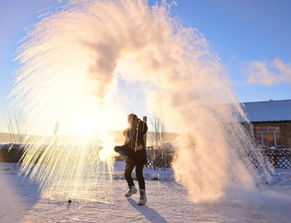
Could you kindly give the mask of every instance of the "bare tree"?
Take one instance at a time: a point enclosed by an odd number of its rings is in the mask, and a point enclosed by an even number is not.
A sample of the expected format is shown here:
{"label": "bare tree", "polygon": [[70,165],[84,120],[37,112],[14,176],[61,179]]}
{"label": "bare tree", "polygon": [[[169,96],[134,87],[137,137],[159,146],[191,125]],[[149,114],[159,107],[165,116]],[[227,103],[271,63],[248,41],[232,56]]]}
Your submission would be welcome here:
{"label": "bare tree", "polygon": [[155,147],[158,147],[162,144],[164,137],[165,132],[165,128],[163,123],[158,117],[154,116],[151,121],[151,124],[153,128],[153,131],[151,135],[150,136],[152,145]]}
{"label": "bare tree", "polygon": [[13,115],[9,114],[8,113],[7,124],[9,135],[11,145],[12,144],[23,144],[26,131],[26,129],[22,117],[21,113],[16,113],[12,116]]}
{"label": "bare tree", "polygon": [[151,121],[151,123],[153,130],[149,135],[151,146],[147,149],[148,161],[149,161],[148,166],[154,168],[154,169],[159,168],[163,170],[170,167],[171,165],[173,154],[172,150],[169,150],[169,145],[165,143],[165,128],[163,122],[157,117],[155,115]]}

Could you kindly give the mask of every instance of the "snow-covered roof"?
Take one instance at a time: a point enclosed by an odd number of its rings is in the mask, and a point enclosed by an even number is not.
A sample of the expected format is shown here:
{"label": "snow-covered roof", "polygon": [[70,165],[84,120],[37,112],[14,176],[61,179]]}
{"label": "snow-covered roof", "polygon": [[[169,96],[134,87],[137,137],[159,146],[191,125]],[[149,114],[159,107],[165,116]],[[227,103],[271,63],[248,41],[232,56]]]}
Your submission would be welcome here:
{"label": "snow-covered roof", "polygon": [[248,117],[251,122],[278,121],[291,121],[291,99],[287,100],[273,100],[257,102],[248,102],[242,103],[244,109]]}

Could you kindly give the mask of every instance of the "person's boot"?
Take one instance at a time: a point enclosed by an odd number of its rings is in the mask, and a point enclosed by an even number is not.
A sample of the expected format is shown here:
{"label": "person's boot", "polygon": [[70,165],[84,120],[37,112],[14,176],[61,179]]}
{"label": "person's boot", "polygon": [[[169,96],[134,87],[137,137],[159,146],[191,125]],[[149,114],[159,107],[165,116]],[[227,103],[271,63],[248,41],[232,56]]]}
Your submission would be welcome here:
{"label": "person's boot", "polygon": [[140,189],[140,199],[138,205],[141,206],[145,205],[147,200],[146,196],[146,192],[145,189]]}
{"label": "person's boot", "polygon": [[132,195],[137,193],[137,189],[136,189],[135,185],[131,186],[130,186],[128,191],[125,195],[125,197],[129,197],[132,196]]}

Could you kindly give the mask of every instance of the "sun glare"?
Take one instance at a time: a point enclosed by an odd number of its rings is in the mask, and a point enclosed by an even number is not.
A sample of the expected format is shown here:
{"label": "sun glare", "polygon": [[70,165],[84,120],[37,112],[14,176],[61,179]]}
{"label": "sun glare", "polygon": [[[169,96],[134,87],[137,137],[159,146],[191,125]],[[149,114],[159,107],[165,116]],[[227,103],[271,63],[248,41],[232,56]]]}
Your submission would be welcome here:
{"label": "sun glare", "polygon": [[75,125],[74,131],[74,135],[75,134],[79,136],[86,136],[88,137],[93,135],[94,133],[94,127],[89,121],[83,120],[78,120]]}

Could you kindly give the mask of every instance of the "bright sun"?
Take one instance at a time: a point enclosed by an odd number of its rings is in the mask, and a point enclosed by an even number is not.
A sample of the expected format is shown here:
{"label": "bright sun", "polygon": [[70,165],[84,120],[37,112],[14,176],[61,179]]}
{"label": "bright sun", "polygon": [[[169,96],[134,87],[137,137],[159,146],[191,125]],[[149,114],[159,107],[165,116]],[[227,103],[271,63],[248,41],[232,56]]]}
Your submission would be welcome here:
{"label": "bright sun", "polygon": [[94,128],[93,123],[91,123],[87,120],[79,120],[75,123],[74,130],[74,134],[81,136],[90,136],[94,134]]}

